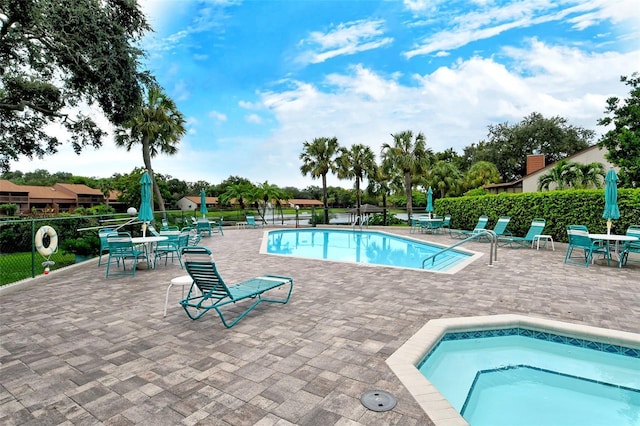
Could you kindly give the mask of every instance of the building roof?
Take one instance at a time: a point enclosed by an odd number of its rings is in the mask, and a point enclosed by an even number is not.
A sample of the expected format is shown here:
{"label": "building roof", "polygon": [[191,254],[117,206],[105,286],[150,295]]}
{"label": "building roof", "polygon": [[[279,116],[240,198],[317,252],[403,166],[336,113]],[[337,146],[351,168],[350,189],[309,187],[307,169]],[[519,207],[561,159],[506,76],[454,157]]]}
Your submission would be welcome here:
{"label": "building roof", "polygon": [[7,180],[4,180],[0,179],[0,192],[13,192],[11,193],[20,192],[27,192],[29,191],[25,190],[23,186],[19,185],[17,185]]}
{"label": "building roof", "polygon": [[45,199],[49,200],[56,199],[61,199],[74,200],[77,198],[75,196],[70,194],[67,192],[58,190],[52,187],[40,186],[23,185],[19,185],[20,187],[25,189],[28,193],[30,199]]}
{"label": "building roof", "polygon": [[78,195],[97,195],[104,196],[102,192],[98,189],[91,188],[86,185],[82,184],[75,184],[57,183],[53,186],[56,188],[59,188]]}

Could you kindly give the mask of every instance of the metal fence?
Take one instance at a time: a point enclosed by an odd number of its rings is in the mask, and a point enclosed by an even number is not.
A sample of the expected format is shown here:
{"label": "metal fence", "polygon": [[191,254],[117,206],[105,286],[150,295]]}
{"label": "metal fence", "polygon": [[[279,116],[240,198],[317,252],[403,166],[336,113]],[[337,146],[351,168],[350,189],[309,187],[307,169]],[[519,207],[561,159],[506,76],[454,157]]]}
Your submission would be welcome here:
{"label": "metal fence", "polygon": [[[50,217],[13,218],[0,221],[0,286],[26,279],[55,270],[98,255],[99,251],[99,240],[97,230],[104,227],[117,228],[129,232],[134,236],[141,235],[141,227],[136,217],[125,214],[86,216],[65,215]],[[323,221],[324,212],[322,208],[311,209],[289,210],[285,213],[275,210],[265,212],[263,220],[269,226],[312,226]],[[156,226],[168,225],[182,227],[191,225],[193,218],[199,217],[200,212],[178,211],[154,212]],[[233,227],[236,223],[245,221],[247,215],[254,215],[258,220],[259,216],[254,209],[212,210],[206,216],[217,219],[224,217],[223,225]],[[343,209],[331,209],[329,213],[331,225],[349,225],[355,217]],[[51,237],[42,227],[49,227],[55,232],[57,247],[53,251]],[[35,244],[39,236],[41,251]]]}

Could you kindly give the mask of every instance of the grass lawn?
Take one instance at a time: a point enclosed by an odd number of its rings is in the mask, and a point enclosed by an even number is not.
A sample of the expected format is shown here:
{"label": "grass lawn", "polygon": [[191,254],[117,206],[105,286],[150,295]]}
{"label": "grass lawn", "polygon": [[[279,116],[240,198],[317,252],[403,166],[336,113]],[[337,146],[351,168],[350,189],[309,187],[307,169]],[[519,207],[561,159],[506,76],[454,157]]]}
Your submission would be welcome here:
{"label": "grass lawn", "polygon": [[[32,274],[38,275],[43,273],[44,269],[42,264],[45,260],[40,254],[36,253],[32,256],[31,252],[19,252],[21,253],[0,254],[0,286],[4,285],[32,277]],[[50,259],[56,263],[50,266],[50,270],[54,270],[75,263],[75,254],[65,254],[58,252],[52,255]],[[32,263],[34,266],[32,269]]]}

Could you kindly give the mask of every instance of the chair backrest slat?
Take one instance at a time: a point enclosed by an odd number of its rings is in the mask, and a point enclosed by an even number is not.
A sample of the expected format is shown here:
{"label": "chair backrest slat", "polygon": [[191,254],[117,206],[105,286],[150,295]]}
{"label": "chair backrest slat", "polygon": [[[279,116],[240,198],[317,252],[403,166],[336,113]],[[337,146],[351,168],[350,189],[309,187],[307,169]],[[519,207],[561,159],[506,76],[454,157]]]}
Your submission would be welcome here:
{"label": "chair backrest slat", "polygon": [[231,292],[219,274],[212,258],[210,250],[204,247],[195,246],[195,247],[188,246],[182,249],[183,262],[186,270],[193,279],[195,284],[201,292],[209,298],[222,299],[227,297],[233,299]]}
{"label": "chair backrest slat", "polygon": [[544,229],[546,225],[546,220],[539,218],[533,218],[530,228],[525,237],[525,240],[530,241],[536,236],[534,235],[539,235],[543,234]]}
{"label": "chair backrest slat", "polygon": [[588,231],[581,229],[567,229],[569,244],[576,246],[583,247],[592,247],[592,240],[589,238]]}

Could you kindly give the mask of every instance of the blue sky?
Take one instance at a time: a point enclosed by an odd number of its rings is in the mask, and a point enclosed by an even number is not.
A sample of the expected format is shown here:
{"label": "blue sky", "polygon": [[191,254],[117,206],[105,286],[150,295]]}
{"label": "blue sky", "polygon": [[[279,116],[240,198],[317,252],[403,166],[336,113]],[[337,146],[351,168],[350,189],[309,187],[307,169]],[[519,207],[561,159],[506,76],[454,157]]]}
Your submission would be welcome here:
{"label": "blue sky", "polygon": [[[640,69],[640,12],[635,0],[554,1],[550,0],[459,1],[451,0],[359,1],[317,0],[144,0],[139,2],[154,30],[141,42],[148,55],[145,62],[188,119],[188,131],[176,156],[152,159],[155,171],[190,182],[204,180],[215,185],[233,174],[257,182],[302,188],[322,182],[301,175],[299,157],[303,142],[319,137],[337,137],[340,145],[368,144],[378,156],[383,143],[392,141],[391,134],[406,130],[425,133],[427,145],[437,152],[452,148],[458,151],[485,138],[488,125],[506,122],[517,123],[532,112],[567,118],[570,124],[604,132],[595,122],[602,117],[608,96],[628,96],[628,89],[618,79]],[[108,143],[100,151],[87,150],[79,158],[68,149],[43,161],[20,161],[11,167],[24,172],[40,168],[102,178],[143,166],[140,152],[127,153]],[[351,187],[353,182],[330,177],[329,185]]]}

